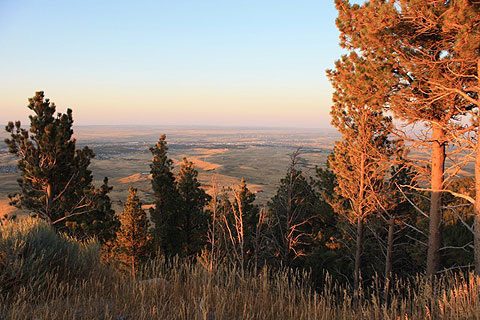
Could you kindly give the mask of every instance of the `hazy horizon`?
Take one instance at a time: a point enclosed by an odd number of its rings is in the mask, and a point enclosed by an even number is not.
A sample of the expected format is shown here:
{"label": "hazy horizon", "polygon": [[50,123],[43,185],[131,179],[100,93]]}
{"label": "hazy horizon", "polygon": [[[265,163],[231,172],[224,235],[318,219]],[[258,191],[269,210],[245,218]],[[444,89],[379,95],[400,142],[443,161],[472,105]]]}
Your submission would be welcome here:
{"label": "hazy horizon", "polygon": [[[165,124],[159,123],[155,124],[133,123],[116,123],[80,124],[76,124],[74,119],[73,129],[78,128],[85,128],[102,127],[109,128],[119,127],[130,128],[134,127],[143,128],[165,128],[180,129],[184,128],[215,129],[226,129],[249,130],[316,130],[321,131],[326,130],[334,132],[338,132],[338,130],[330,124],[323,126],[290,126],[286,125],[282,126],[268,125],[240,125],[242,124],[234,125],[210,124],[186,124],[178,123]],[[17,120],[21,121],[22,127],[27,127],[30,125],[30,121],[27,117],[26,119],[12,119],[0,124],[0,125],[4,125],[11,121],[15,122]],[[2,133],[5,133],[2,129]]]}
{"label": "hazy horizon", "polygon": [[302,130],[326,130],[337,131],[337,129],[330,125],[322,127],[318,127],[282,126],[255,125],[251,126],[247,125],[232,125],[210,124],[163,124],[159,124],[125,123],[113,124],[102,123],[98,124],[78,124],[73,126],[78,128],[93,127],[135,127],[158,128],[199,128],[206,129],[210,128],[215,129],[242,129],[277,130],[293,130],[297,129]]}

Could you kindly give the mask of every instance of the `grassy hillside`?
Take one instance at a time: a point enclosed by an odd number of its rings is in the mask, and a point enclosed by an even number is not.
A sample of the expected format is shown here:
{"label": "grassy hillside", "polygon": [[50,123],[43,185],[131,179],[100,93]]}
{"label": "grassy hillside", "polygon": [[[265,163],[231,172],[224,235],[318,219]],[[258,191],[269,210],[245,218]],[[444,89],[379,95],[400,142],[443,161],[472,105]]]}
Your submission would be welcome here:
{"label": "grassy hillside", "polygon": [[[99,266],[99,260],[92,257],[98,250],[51,233],[50,227],[31,219],[10,223],[0,226],[0,259],[1,288],[6,288],[5,272],[10,266],[11,259],[30,259],[39,272],[27,273],[28,278],[16,283],[14,290],[4,290],[0,304],[0,319],[224,319],[476,319],[480,313],[480,279],[470,274],[465,277],[451,274],[442,276],[433,286],[427,281],[418,277],[404,282],[397,281],[392,284],[387,300],[382,289],[377,287],[374,280],[371,286],[360,290],[357,296],[352,295],[352,288],[335,284],[327,277],[325,287],[315,291],[310,284],[308,273],[294,273],[287,270],[263,270],[257,274],[243,274],[237,269],[224,265],[211,269],[202,265],[178,260],[168,264],[160,260],[151,261],[135,280],[123,277],[108,266]],[[45,258],[52,248],[62,248],[55,257]],[[77,270],[80,266],[87,266],[92,272]],[[24,245],[12,246],[12,242]],[[38,281],[41,277],[50,281]]]}

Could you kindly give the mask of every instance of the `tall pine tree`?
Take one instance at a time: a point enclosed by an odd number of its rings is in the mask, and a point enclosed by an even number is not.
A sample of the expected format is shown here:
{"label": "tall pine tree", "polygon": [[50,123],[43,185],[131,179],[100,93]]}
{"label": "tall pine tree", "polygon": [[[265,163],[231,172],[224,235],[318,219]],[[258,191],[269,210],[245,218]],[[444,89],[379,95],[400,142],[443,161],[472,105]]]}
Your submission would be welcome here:
{"label": "tall pine tree", "polygon": [[[364,237],[364,226],[369,215],[374,214],[386,200],[386,189],[384,181],[389,168],[389,159],[393,152],[393,144],[388,140],[388,136],[391,131],[391,119],[384,116],[381,111],[386,95],[386,89],[375,86],[367,70],[367,62],[355,53],[351,53],[336,62],[336,69],[327,72],[335,90],[333,97],[332,116],[332,123],[342,135],[342,140],[335,143],[334,156],[330,158],[330,167],[336,176],[338,185],[336,191],[339,195],[348,200],[350,205],[348,210],[344,210],[344,207],[334,207],[338,212],[346,217],[352,224],[356,225],[356,242],[354,274],[354,286],[356,290],[359,286],[360,272],[362,261],[362,244]],[[385,72],[379,68],[378,73]]]}
{"label": "tall pine tree", "polygon": [[230,248],[226,248],[237,263],[243,268],[247,266],[248,262],[257,267],[259,255],[258,248],[261,235],[260,232],[261,228],[260,213],[258,206],[254,204],[255,196],[248,188],[243,176],[240,185],[232,187],[229,191],[232,193],[229,197],[226,193],[220,202],[221,222],[224,229],[227,242]]}
{"label": "tall pine tree", "polygon": [[[428,134],[415,141],[420,145],[430,149],[429,175],[431,195],[429,219],[429,235],[427,261],[427,274],[432,276],[440,269],[440,257],[442,214],[442,196],[449,171],[445,169],[448,145],[452,140],[452,132],[457,132],[458,128],[455,124],[459,118],[474,107],[478,108],[478,87],[479,45],[479,27],[480,5],[474,1],[444,1],[414,0],[396,1],[374,0],[367,1],[362,5],[351,5],[348,0],[335,0],[339,14],[337,25],[341,33],[341,43],[345,48],[359,52],[368,60],[371,67],[370,73],[378,85],[389,89],[389,99],[385,106],[408,124],[419,124],[428,129]],[[375,73],[379,65],[389,65],[388,72]],[[480,231],[478,237],[478,265],[480,265]],[[466,133],[462,127],[459,132]],[[480,190],[480,177],[478,185]]]}
{"label": "tall pine tree", "polygon": [[257,226],[260,212],[259,207],[255,203],[256,196],[249,190],[244,178],[243,176],[240,184],[235,192],[235,198],[234,205],[235,209],[243,214],[244,234],[244,238],[245,250],[246,258],[249,259],[254,256],[255,245],[254,243],[256,238]]}
{"label": "tall pine tree", "polygon": [[126,267],[127,266],[132,277],[134,277],[138,269],[138,266],[148,258],[151,241],[149,229],[149,222],[146,214],[143,209],[135,188],[131,187],[129,189],[129,195],[120,216],[120,227],[117,233],[114,251]]}
{"label": "tall pine tree", "polygon": [[198,173],[192,162],[188,161],[186,157],[183,160],[178,177],[178,190],[181,200],[181,226],[178,236],[184,241],[183,250],[183,254],[188,256],[199,253],[201,249],[205,244],[209,218],[205,208],[211,198],[201,187],[198,177]]}
{"label": "tall pine tree", "polygon": [[282,265],[292,267],[300,264],[301,260],[304,259],[313,241],[312,225],[317,215],[317,194],[303,173],[298,167],[302,160],[299,156],[299,149],[291,155],[291,162],[287,170],[287,174],[281,181],[276,193],[267,204],[269,211],[269,215],[268,219],[272,221],[271,232],[271,249],[274,256],[278,258]]}
{"label": "tall pine tree", "polygon": [[150,165],[152,177],[152,187],[154,195],[154,207],[150,209],[150,213],[154,228],[153,232],[155,245],[166,257],[172,257],[181,252],[182,241],[178,234],[180,226],[179,212],[180,198],[176,185],[175,178],[173,172],[173,161],[168,158],[168,148],[165,134],[159,138],[157,145],[149,149],[153,156],[152,162]]}
{"label": "tall pine tree", "polygon": [[76,141],[73,137],[72,127],[73,123],[72,110],[68,108],[66,113],[57,113],[55,104],[44,98],[44,92],[36,92],[34,97],[29,100],[28,108],[34,112],[30,117],[30,130],[22,128],[20,121],[14,122],[9,122],[6,128],[11,137],[5,141],[9,148],[9,152],[19,157],[17,164],[21,177],[18,181],[21,191],[10,196],[11,204],[18,208],[23,209],[46,220],[58,228],[62,228],[67,220],[74,217],[78,220],[94,212],[110,215],[95,205],[97,193],[92,183],[92,174],[88,167],[95,154],[87,146],[82,149],[76,149]]}

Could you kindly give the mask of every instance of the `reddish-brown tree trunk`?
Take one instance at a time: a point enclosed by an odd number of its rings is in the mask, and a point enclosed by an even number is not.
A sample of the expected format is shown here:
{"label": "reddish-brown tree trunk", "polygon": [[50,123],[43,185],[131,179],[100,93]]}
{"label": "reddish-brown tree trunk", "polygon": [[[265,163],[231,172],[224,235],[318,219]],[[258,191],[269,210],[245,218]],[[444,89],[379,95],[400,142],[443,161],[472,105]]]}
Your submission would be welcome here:
{"label": "reddish-brown tree trunk", "polygon": [[392,275],[392,257],[394,240],[395,222],[393,218],[388,219],[388,229],[387,244],[387,248],[385,264],[385,271],[384,294],[384,301],[387,302],[388,300]]}
{"label": "reddish-brown tree trunk", "polygon": [[131,276],[133,280],[135,277],[135,258],[132,254],[131,259]]}
{"label": "reddish-brown tree trunk", "polygon": [[445,151],[445,133],[444,129],[438,126],[434,125],[433,130],[432,156],[431,163],[431,187],[432,191],[431,196],[429,220],[429,233],[427,259],[427,265],[426,274],[431,277],[439,270],[440,264],[440,254],[439,250],[441,245],[441,233],[442,213],[441,209],[442,199],[442,190],[444,186]]}
{"label": "reddish-brown tree trunk", "polygon": [[354,277],[354,287],[355,291],[358,290],[359,286],[360,278],[361,256],[362,247],[363,235],[363,219],[360,217],[358,217],[357,222],[356,248],[355,258]]}
{"label": "reddish-brown tree trunk", "polygon": [[50,219],[50,223],[52,223],[57,219],[60,217],[52,217],[52,215],[50,211],[51,209],[51,204],[53,195],[52,194],[52,187],[51,183],[48,183],[46,189],[47,196],[46,198],[46,202],[45,213],[47,217],[48,218]]}
{"label": "reddish-brown tree trunk", "polygon": [[[476,275],[480,275],[480,139],[480,126],[477,122],[477,141],[475,150],[476,154],[475,161],[475,192],[474,225],[474,255],[475,271]],[[480,57],[477,63],[477,74],[480,80]],[[477,105],[477,108],[480,109],[480,105]],[[478,85],[480,86],[480,81],[478,81]],[[480,99],[477,100],[480,101]]]}
{"label": "reddish-brown tree trunk", "polygon": [[354,275],[354,289],[356,292],[359,287],[360,277],[362,245],[363,237],[363,215],[364,213],[362,204],[364,200],[365,178],[365,167],[366,157],[364,152],[362,152],[360,162],[360,174],[361,172],[359,195],[359,202],[357,216],[357,223],[356,246],[355,258]]}
{"label": "reddish-brown tree trunk", "polygon": [[394,220],[395,219],[391,218],[388,221],[388,229],[387,244],[387,248],[385,266],[385,279],[386,283],[389,281],[392,273],[392,254],[393,250],[394,234]]}
{"label": "reddish-brown tree trunk", "polygon": [[[475,158],[475,190],[474,227],[474,255],[475,271],[476,275],[480,275],[480,140],[477,139],[480,137],[480,125],[477,129],[476,157]],[[480,62],[479,64],[479,70],[480,68]],[[480,69],[479,72],[480,75]]]}

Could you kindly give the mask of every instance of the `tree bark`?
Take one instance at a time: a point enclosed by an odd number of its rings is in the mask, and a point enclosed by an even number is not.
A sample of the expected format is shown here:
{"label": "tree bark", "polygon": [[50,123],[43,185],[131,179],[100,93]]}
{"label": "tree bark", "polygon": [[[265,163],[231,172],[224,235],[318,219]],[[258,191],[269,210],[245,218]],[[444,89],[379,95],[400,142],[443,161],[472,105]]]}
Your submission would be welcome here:
{"label": "tree bark", "polygon": [[51,209],[51,203],[53,195],[52,194],[52,187],[51,183],[48,183],[46,189],[47,196],[46,199],[46,204],[45,213],[47,217],[48,218],[50,219],[50,223],[51,223],[57,219],[59,218],[57,217],[52,217],[52,215],[50,211]]}
{"label": "tree bark", "polygon": [[387,248],[385,266],[385,283],[387,283],[391,280],[392,270],[392,254],[393,250],[394,234],[394,220],[395,219],[391,218],[388,221],[388,229],[387,244]]}
{"label": "tree bark", "polygon": [[364,152],[362,152],[361,157],[360,170],[361,176],[360,180],[359,197],[359,202],[357,214],[357,232],[355,260],[354,277],[354,290],[357,291],[359,287],[360,277],[361,259],[363,235],[363,217],[364,213],[363,209],[362,204],[364,200],[365,192],[364,193],[365,185],[365,167],[366,157]]}
{"label": "tree bark", "polygon": [[354,275],[354,290],[357,291],[359,287],[360,277],[361,255],[363,236],[363,220],[360,216],[357,220],[357,225],[356,246],[355,260]]}
{"label": "tree bark", "polygon": [[[475,206],[474,211],[475,215],[474,216],[474,252],[475,274],[480,276],[480,153],[479,155],[480,149],[480,141],[477,140],[476,148],[475,167]],[[480,127],[477,133],[477,137],[479,137],[480,131]]]}
{"label": "tree bark", "polygon": [[[480,126],[477,122],[477,142],[475,148],[475,186],[475,192],[474,225],[474,252],[475,274],[480,276],[480,139]],[[477,66],[477,74],[480,80],[480,59],[478,59]],[[480,114],[480,103],[477,107]],[[480,81],[478,81],[478,85],[480,86]]]}
{"label": "tree bark", "polygon": [[187,229],[186,236],[186,250],[185,255],[188,256],[193,252],[192,247],[192,237],[193,228],[191,225],[191,209],[187,208],[189,207],[187,205],[186,214],[186,231]]}
{"label": "tree bark", "polygon": [[444,186],[445,151],[445,130],[439,126],[434,125],[433,130],[432,156],[431,163],[431,188],[432,190],[430,206],[428,250],[427,255],[427,267],[426,272],[427,276],[432,277],[439,270],[440,264],[440,254],[439,250],[441,245],[441,233],[442,213],[441,209],[442,199],[442,190]]}
{"label": "tree bark", "polygon": [[135,258],[132,254],[131,259],[131,275],[132,279],[135,279]]}

